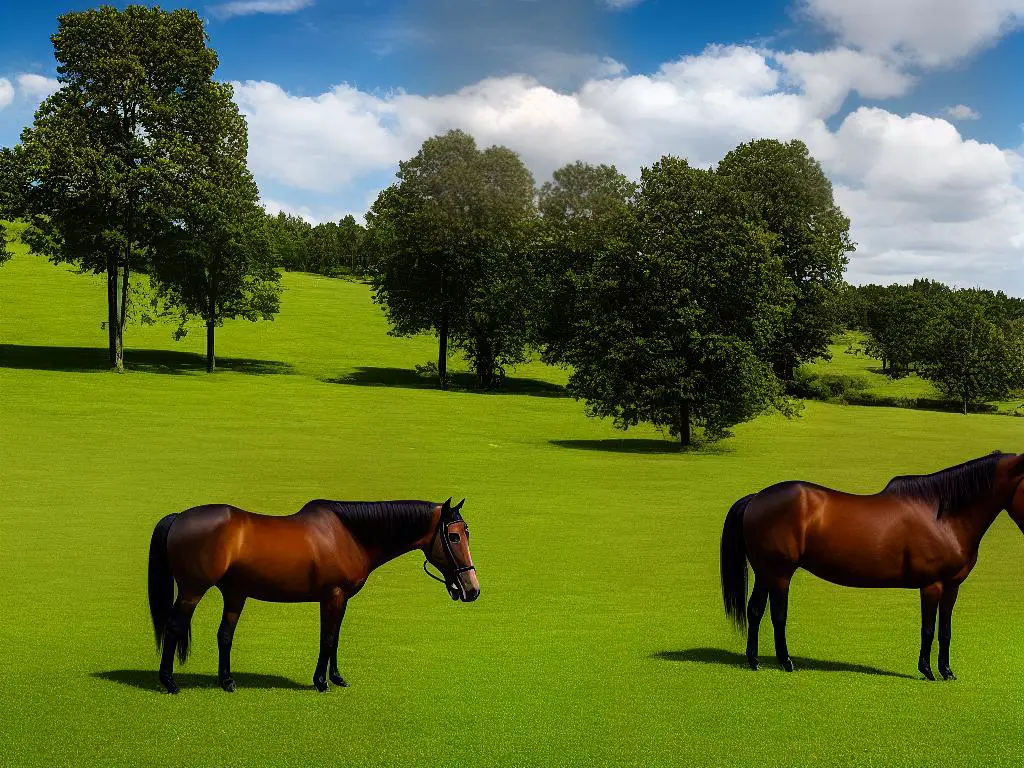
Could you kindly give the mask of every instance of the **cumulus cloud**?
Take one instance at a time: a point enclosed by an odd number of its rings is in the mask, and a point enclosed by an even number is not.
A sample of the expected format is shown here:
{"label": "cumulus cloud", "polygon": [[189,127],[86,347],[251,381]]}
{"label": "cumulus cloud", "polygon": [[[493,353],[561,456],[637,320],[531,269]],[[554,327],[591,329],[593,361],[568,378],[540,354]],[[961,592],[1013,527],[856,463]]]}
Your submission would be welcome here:
{"label": "cumulus cloud", "polygon": [[802,0],[802,6],[808,15],[835,33],[842,42],[867,52],[903,56],[920,65],[933,66],[948,64],[986,47],[1024,22],[1024,0],[855,0]]}
{"label": "cumulus cloud", "polygon": [[954,120],[962,121],[963,120],[976,120],[980,118],[980,114],[967,105],[959,104],[959,105],[948,107],[944,110],[945,114]]}
{"label": "cumulus cloud", "polygon": [[612,162],[631,177],[665,153],[678,154],[703,167],[711,166],[736,144],[756,138],[803,139],[835,182],[838,201],[851,218],[858,249],[849,272],[854,281],[906,279],[922,274],[962,284],[983,283],[1024,293],[1024,192],[1016,181],[1024,163],[1019,153],[963,138],[949,120],[921,115],[899,115],[877,108],[859,108],[832,130],[827,126],[851,91],[873,99],[904,94],[913,82],[883,57],[846,48],[816,54],[771,52],[736,46],[708,48],[703,54],[668,63],[651,75],[612,74],[593,78],[573,92],[558,92],[522,75],[487,79],[447,95],[423,96],[400,92],[373,95],[344,84],[314,97],[292,95],[271,82],[235,83],[236,98],[250,125],[250,163],[259,180],[330,195],[395,168],[398,161],[414,155],[424,138],[456,127],[469,131],[481,145],[502,144],[517,150],[540,182],[556,168],[571,161]]}
{"label": "cumulus cloud", "polygon": [[30,100],[41,101],[55,92],[60,88],[60,84],[57,79],[31,73],[22,73],[17,76],[18,89],[21,95]]}
{"label": "cumulus cloud", "polygon": [[15,92],[13,85],[7,78],[0,77],[0,109],[7,107],[13,100]]}
{"label": "cumulus cloud", "polygon": [[234,1],[211,6],[207,9],[212,15],[222,19],[226,19],[239,16],[262,14],[276,14],[280,15],[294,13],[314,4],[314,0],[236,0]]}

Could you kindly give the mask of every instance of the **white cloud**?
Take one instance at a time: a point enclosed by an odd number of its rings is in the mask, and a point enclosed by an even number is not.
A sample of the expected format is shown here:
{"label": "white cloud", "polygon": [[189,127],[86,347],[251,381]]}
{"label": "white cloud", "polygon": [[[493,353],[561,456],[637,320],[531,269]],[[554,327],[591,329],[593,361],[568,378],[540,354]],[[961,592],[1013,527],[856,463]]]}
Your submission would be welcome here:
{"label": "white cloud", "polygon": [[213,15],[219,18],[226,19],[238,16],[261,14],[288,14],[296,12],[312,5],[315,0],[237,0],[230,2],[210,6],[208,10]]}
{"label": "white cloud", "polygon": [[989,45],[1024,21],[1024,0],[802,0],[802,6],[808,14],[832,31],[845,43],[871,53],[901,55],[921,65],[934,66],[951,63]]}
{"label": "white cloud", "polygon": [[653,75],[611,75],[593,78],[573,93],[560,93],[523,76],[488,79],[454,93],[427,97],[405,93],[369,94],[344,84],[316,97],[297,97],[268,82],[236,83],[236,99],[250,122],[250,163],[259,180],[330,195],[352,185],[393,170],[401,160],[414,155],[424,138],[457,127],[469,131],[481,145],[504,144],[516,150],[541,182],[556,168],[570,161],[611,162],[631,176],[666,153],[678,154],[701,166],[711,166],[738,143],[761,137],[804,139],[835,182],[838,201],[853,221],[853,237],[860,245],[850,269],[851,280],[887,280],[927,274],[942,280],[971,284],[975,282],[1024,293],[1024,192],[1016,181],[1024,166],[1021,154],[961,137],[954,125],[943,119],[918,115],[901,116],[876,108],[862,108],[846,117],[834,132],[826,123],[852,90],[872,99],[901,95],[913,82],[883,58],[846,49],[813,54],[780,54],[743,47],[712,47],[702,54],[667,64]]}
{"label": "white cloud", "polygon": [[967,105],[959,104],[959,105],[945,108],[944,113],[954,120],[962,121],[963,120],[976,120],[980,118],[980,114]]}
{"label": "white cloud", "polygon": [[10,81],[6,78],[0,77],[0,109],[7,107],[13,100],[15,92],[14,88]]}
{"label": "white cloud", "polygon": [[17,76],[18,89],[21,95],[28,99],[36,101],[42,101],[60,88],[60,84],[57,79],[31,73],[22,73]]}
{"label": "white cloud", "polygon": [[261,202],[265,210],[271,215],[275,215],[281,212],[302,218],[314,226],[321,223],[332,222],[338,222],[351,213],[358,223],[364,223],[364,212],[357,212],[338,210],[326,214],[315,212],[307,206],[299,205],[293,205],[264,197]]}

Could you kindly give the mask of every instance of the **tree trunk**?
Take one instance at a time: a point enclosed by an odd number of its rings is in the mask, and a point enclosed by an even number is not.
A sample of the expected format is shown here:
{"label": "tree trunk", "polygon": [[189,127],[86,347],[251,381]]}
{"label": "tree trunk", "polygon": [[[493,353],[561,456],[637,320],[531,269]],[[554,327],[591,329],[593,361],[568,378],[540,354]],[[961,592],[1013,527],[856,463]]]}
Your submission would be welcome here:
{"label": "tree trunk", "polygon": [[206,367],[208,373],[214,373],[216,365],[215,350],[215,320],[207,320],[207,340]]}
{"label": "tree trunk", "polygon": [[686,447],[691,444],[691,426],[690,405],[689,401],[680,401],[678,408],[678,422],[677,427],[681,446]]}
{"label": "tree trunk", "polygon": [[120,372],[124,371],[121,325],[121,314],[119,304],[119,269],[116,255],[110,254],[107,261],[108,341],[109,362],[112,368]]}
{"label": "tree trunk", "polygon": [[449,321],[446,291],[446,270],[442,265],[440,279],[440,322],[438,330],[439,340],[438,362],[437,366],[441,389],[447,390],[447,356]]}
{"label": "tree trunk", "polygon": [[446,309],[442,309],[439,331],[439,342],[438,361],[437,365],[441,389],[447,390],[447,358],[448,336],[448,318]]}

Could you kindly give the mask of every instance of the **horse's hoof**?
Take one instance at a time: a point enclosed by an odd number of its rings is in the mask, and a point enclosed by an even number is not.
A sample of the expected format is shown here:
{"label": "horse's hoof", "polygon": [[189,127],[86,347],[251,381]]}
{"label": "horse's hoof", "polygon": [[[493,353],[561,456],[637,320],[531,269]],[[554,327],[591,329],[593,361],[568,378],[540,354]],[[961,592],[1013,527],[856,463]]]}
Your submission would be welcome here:
{"label": "horse's hoof", "polygon": [[228,677],[220,680],[220,684],[224,691],[231,693],[236,692],[236,683],[232,678]]}
{"label": "horse's hoof", "polygon": [[180,690],[176,684],[172,677],[161,675],[159,678],[160,682],[165,688],[169,694],[178,694]]}
{"label": "horse's hoof", "polygon": [[787,672],[794,672],[794,666],[793,662],[791,658],[788,657],[779,661],[783,670]]}
{"label": "horse's hoof", "polygon": [[750,667],[753,671],[758,671],[759,667],[759,660],[757,656],[748,656],[747,660]]}
{"label": "horse's hoof", "polygon": [[931,669],[929,664],[919,664],[919,670],[926,679],[930,681],[934,681],[935,679],[934,675]]}
{"label": "horse's hoof", "polygon": [[318,692],[323,693],[328,691],[328,685],[325,679],[321,678],[314,678],[313,683],[314,686]]}
{"label": "horse's hoof", "polygon": [[349,685],[340,674],[330,674],[330,682],[339,687],[348,687]]}
{"label": "horse's hoof", "polygon": [[944,668],[940,668],[940,672],[944,680],[953,681],[957,679],[952,670],[948,667]]}

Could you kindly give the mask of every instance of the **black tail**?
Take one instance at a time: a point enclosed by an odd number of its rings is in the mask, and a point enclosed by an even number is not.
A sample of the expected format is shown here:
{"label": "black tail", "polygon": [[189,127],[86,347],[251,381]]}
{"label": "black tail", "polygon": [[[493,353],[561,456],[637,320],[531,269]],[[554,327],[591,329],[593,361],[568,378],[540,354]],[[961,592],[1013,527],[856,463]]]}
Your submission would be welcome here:
{"label": "black tail", "polygon": [[174,581],[167,553],[167,542],[168,534],[177,514],[170,514],[159,521],[153,532],[150,545],[148,569],[148,584],[149,604],[157,648],[159,650],[162,645],[166,628],[172,614],[174,602]]}
{"label": "black tail", "polygon": [[745,630],[747,624],[746,605],[748,578],[746,552],[742,526],[744,510],[756,494],[751,494],[737,501],[728,512],[723,529],[720,553],[720,564],[722,595],[726,614],[740,630]]}

